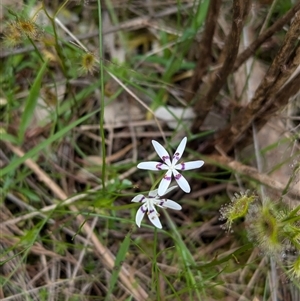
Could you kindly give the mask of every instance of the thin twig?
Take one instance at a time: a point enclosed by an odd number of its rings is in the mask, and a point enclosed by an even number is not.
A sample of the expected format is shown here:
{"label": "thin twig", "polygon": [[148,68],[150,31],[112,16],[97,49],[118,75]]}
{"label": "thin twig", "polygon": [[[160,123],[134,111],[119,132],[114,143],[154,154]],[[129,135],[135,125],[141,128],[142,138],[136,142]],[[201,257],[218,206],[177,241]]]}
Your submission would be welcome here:
{"label": "thin twig", "polygon": [[245,14],[244,9],[245,2],[240,0],[233,0],[233,17],[231,31],[226,41],[225,48],[225,53],[226,53],[224,62],[220,70],[215,71],[212,75],[212,80],[211,80],[209,89],[207,93],[203,99],[197,99],[194,109],[195,109],[196,117],[194,122],[192,126],[192,132],[198,132],[200,127],[214,103],[215,99],[219,93],[226,81],[228,76],[233,68],[236,57],[237,56],[240,42],[240,36],[242,31],[243,25],[243,19]]}
{"label": "thin twig", "polygon": [[[258,131],[266,124],[275,113],[279,111],[288,104],[289,99],[295,95],[299,92],[300,82],[300,72],[295,78],[286,85],[285,85],[284,89],[280,90],[277,95],[274,96],[274,101],[273,98],[268,102],[265,110],[263,110],[263,113],[260,112],[255,121],[256,127]],[[251,143],[252,131],[251,126],[245,133],[242,138],[237,144],[238,148],[242,149]]]}
{"label": "thin twig", "polygon": [[[261,173],[255,168],[245,165],[228,157],[224,156],[212,155],[206,158],[209,163],[210,160],[214,164],[220,165],[225,167],[235,172],[242,174],[259,182],[282,193],[286,190],[286,185],[273,179],[269,176],[265,174]],[[292,197],[296,197],[300,195],[300,187],[293,187],[286,193]]]}
{"label": "thin twig", "polygon": [[267,40],[275,33],[282,29],[284,25],[288,23],[300,9],[300,1],[283,16],[279,19],[271,26],[254,40],[243,52],[239,54],[234,65],[234,71],[238,70],[241,65],[254,54],[257,49]]}
{"label": "thin twig", "polygon": [[[113,74],[110,71],[106,70],[106,71],[121,87],[137,101],[146,109],[152,114],[156,122],[158,128],[161,133],[161,134],[166,144],[167,142],[167,141],[161,126],[154,113],[151,108],[134,93],[118,78]],[[71,37],[72,37],[75,42],[86,52],[89,52],[87,48],[82,44],[76,36],[65,27],[59,19],[55,18],[55,22]]]}
{"label": "thin twig", "polygon": [[[250,128],[254,120],[260,117],[262,117],[269,108],[274,106],[278,109],[287,103],[288,99],[297,92],[294,84],[299,82],[295,78],[285,86],[284,91],[282,89],[283,81],[287,81],[286,74],[286,67],[289,61],[292,60],[291,56],[294,51],[295,43],[299,36],[300,32],[300,12],[296,14],[296,15],[293,23],[285,37],[282,47],[278,52],[264,79],[258,88],[251,102],[247,106],[242,109],[228,126],[217,134],[216,141],[217,147],[226,153],[230,151],[245,135],[245,134]],[[296,55],[296,63],[293,63],[290,69],[295,72],[295,67],[298,61],[298,57]],[[284,92],[289,91],[289,94]]]}
{"label": "thin twig", "polygon": [[202,35],[201,39],[199,43],[199,56],[198,61],[191,79],[190,86],[187,92],[186,97],[186,101],[189,102],[191,101],[199,87],[201,83],[203,75],[205,74],[209,65],[211,61],[211,54],[213,38],[216,26],[220,8],[221,4],[221,0],[214,0],[216,1],[211,1],[209,7],[206,19],[204,31]]}
{"label": "thin twig", "polygon": [[[8,200],[15,204],[23,210],[33,211],[36,212],[36,208],[24,202],[19,199],[14,195],[10,193],[9,192],[6,196]],[[82,236],[78,234],[74,231],[64,226],[60,228],[66,233],[71,236],[76,236],[77,239],[84,243],[86,243],[86,239]],[[47,222],[53,225],[56,223],[54,219],[50,218],[45,215],[41,213],[39,213],[39,216],[44,219],[47,219]],[[2,223],[1,225],[3,225],[3,220]],[[16,224],[17,222],[16,223],[12,223],[12,224]],[[11,221],[11,220],[12,219],[8,220]]]}
{"label": "thin twig", "polygon": [[[183,32],[180,32],[170,27],[162,26],[154,20],[162,17],[176,13],[178,13],[178,6],[173,6],[175,7],[168,8],[159,12],[155,13],[154,19],[149,17],[139,17],[125,21],[117,25],[108,28],[104,30],[102,34],[105,35],[123,30],[129,30],[127,31],[135,30],[147,27],[154,27],[169,33],[181,36]],[[32,46],[15,49],[8,51],[0,51],[0,58],[4,58],[13,55],[21,54],[33,51],[36,49]],[[77,36],[79,40],[89,39],[98,36],[98,30],[96,31],[82,34]],[[179,10],[185,10],[193,7],[196,3],[190,3],[181,6]],[[62,24],[58,18],[55,18],[55,20],[60,27]],[[39,46],[36,48],[40,49],[44,46]],[[65,27],[64,32],[66,27],[63,25]]]}
{"label": "thin twig", "polygon": [[[87,236],[91,238],[92,243],[100,256],[99,256],[103,263],[108,269],[112,270],[114,267],[115,258],[108,248],[105,247],[100,241],[97,236],[92,230],[89,224],[85,222],[85,218],[81,214],[76,214],[76,218],[79,224],[82,225],[82,229],[86,232]],[[62,201],[66,201],[68,197],[65,193],[33,160],[27,159],[24,163],[37,175],[39,180],[47,185],[50,190]],[[125,267],[125,263],[120,270],[119,276],[121,281],[124,285],[133,295],[137,300],[145,300],[148,296],[141,286],[136,283],[131,282],[134,278],[130,274],[129,269]],[[20,157],[24,156],[25,154],[22,150],[16,147],[9,143],[6,143],[9,148],[16,154]],[[70,210],[76,213],[80,213],[79,212],[75,205],[69,205]],[[54,205],[55,206],[47,206],[54,209],[58,206]]]}

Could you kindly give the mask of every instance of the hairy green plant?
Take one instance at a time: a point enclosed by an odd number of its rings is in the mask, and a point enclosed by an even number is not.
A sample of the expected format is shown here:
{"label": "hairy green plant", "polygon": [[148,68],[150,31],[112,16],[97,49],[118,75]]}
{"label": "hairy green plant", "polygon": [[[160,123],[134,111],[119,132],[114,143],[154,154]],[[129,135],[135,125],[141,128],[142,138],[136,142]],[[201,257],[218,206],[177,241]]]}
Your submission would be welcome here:
{"label": "hairy green plant", "polygon": [[[292,249],[296,254],[300,254],[300,205],[290,210],[284,202],[277,202],[270,199],[266,199],[262,201],[257,197],[246,192],[246,193],[235,194],[230,204],[221,208],[221,220],[227,220],[225,224],[221,227],[225,229],[230,230],[233,224],[238,218],[245,218],[245,228],[247,232],[248,238],[254,245],[258,247],[263,254],[270,256],[276,259],[280,258],[284,252]],[[289,262],[290,270],[289,268],[287,274],[295,278],[299,278],[299,256],[293,262]]]}

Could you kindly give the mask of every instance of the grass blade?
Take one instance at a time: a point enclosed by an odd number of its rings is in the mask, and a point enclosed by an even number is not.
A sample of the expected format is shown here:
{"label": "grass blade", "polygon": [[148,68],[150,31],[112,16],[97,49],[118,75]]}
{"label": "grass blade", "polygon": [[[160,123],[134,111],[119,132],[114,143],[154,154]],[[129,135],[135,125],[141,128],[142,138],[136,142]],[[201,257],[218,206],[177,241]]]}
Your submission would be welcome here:
{"label": "grass blade", "polygon": [[105,301],[111,300],[110,297],[111,294],[117,282],[118,277],[120,269],[121,269],[122,262],[124,261],[128,250],[130,245],[130,233],[128,233],[122,243],[116,257],[115,263],[115,267],[113,270],[111,278],[109,284],[109,288],[106,296]]}
{"label": "grass blade", "polygon": [[45,61],[37,75],[37,76],[30,90],[30,92],[26,100],[26,102],[22,117],[21,116],[21,121],[18,136],[20,143],[22,143],[24,138],[24,135],[28,126],[29,126],[30,122],[32,119],[37,102],[40,91],[42,79],[47,67],[48,61]]}
{"label": "grass blade", "polygon": [[98,109],[86,115],[75,121],[58,132],[46,140],[29,151],[22,157],[18,158],[14,160],[8,165],[1,170],[1,177],[18,167],[18,166],[26,161],[26,159],[33,158],[38,152],[42,150],[47,146],[62,137],[72,129],[74,128],[97,113],[98,113],[100,109]]}

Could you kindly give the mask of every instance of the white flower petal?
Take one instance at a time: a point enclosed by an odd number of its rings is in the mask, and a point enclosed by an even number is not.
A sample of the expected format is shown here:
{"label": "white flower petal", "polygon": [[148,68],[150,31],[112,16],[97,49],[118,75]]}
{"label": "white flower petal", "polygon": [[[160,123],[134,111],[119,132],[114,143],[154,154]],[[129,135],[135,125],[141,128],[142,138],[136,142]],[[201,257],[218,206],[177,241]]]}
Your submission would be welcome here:
{"label": "white flower petal", "polygon": [[144,203],[146,198],[142,195],[141,194],[136,196],[130,201],[133,202],[140,202],[144,201]]}
{"label": "white flower petal", "polygon": [[149,191],[148,195],[150,198],[154,198],[157,197],[158,193],[158,189],[154,189],[156,190]]}
{"label": "white flower petal", "polygon": [[173,169],[173,174],[176,181],[179,186],[184,192],[189,193],[191,190],[190,186],[188,182],[184,177],[184,176],[179,173],[178,171],[174,170]]}
{"label": "white flower petal", "polygon": [[169,169],[161,181],[158,188],[158,195],[161,196],[165,194],[166,194],[166,192],[171,182],[172,178],[172,171],[170,170]]}
{"label": "white flower petal", "polygon": [[137,168],[141,169],[157,171],[160,170],[167,170],[169,168],[166,164],[159,162],[152,161],[148,161],[146,162],[142,162],[137,165]]}
{"label": "white flower petal", "polygon": [[161,199],[160,201],[159,199],[156,205],[160,207],[166,208],[170,208],[174,210],[180,210],[182,209],[181,205],[180,205],[176,202],[172,200],[168,199]]}
{"label": "white flower petal", "polygon": [[193,161],[182,163],[178,163],[180,164],[175,165],[175,168],[178,170],[189,170],[199,168],[203,166],[204,162],[205,161],[199,160],[195,161]]}
{"label": "white flower petal", "polygon": [[147,210],[147,208],[146,204],[143,204],[138,210],[136,214],[136,218],[135,221],[138,227],[142,226],[141,225],[141,222]]}
{"label": "white flower petal", "polygon": [[164,163],[168,165],[169,167],[171,164],[171,162],[170,157],[168,153],[164,147],[161,144],[154,140],[152,140],[152,143],[155,150]]}
{"label": "white flower petal", "polygon": [[174,165],[179,161],[182,156],[183,153],[186,146],[187,141],[187,137],[184,137],[177,148],[173,156],[172,163]]}
{"label": "white flower petal", "polygon": [[[148,196],[152,198],[154,198],[158,197],[158,189],[154,189],[156,190],[149,191]],[[174,186],[173,186],[167,189],[165,193],[166,194],[170,192],[176,188],[178,188],[178,186],[176,185]],[[133,200],[132,201],[133,203]]]}
{"label": "white flower petal", "polygon": [[170,192],[176,188],[179,188],[177,187],[179,186],[176,185],[172,186],[166,190],[165,194],[169,193]]}
{"label": "white flower petal", "polygon": [[159,215],[155,209],[156,208],[151,208],[149,212],[148,217],[152,224],[156,227],[160,229],[162,229],[162,227],[159,217]]}

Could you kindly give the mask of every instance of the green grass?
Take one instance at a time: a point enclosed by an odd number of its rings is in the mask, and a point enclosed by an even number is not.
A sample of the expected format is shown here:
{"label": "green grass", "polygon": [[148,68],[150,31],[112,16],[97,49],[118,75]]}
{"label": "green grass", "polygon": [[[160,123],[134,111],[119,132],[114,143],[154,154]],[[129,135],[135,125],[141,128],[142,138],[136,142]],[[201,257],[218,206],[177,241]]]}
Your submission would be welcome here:
{"label": "green grass", "polygon": [[[237,81],[233,80],[235,73],[230,74],[211,111],[211,116],[198,132],[192,132],[181,117],[173,116],[178,123],[177,129],[170,129],[165,123],[159,126],[151,112],[162,106],[186,107],[191,105],[184,100],[191,78],[197,70],[197,53],[210,3],[205,0],[188,7],[181,1],[153,6],[154,12],[144,4],[129,3],[119,7],[112,1],[45,2],[38,8],[39,2],[32,0],[18,10],[4,2],[2,61],[0,68],[0,129],[1,133],[0,172],[0,300],[161,300],[254,300],[275,300],[270,285],[287,285],[279,279],[282,274],[290,283],[292,292],[299,289],[300,268],[288,271],[300,253],[299,194],[293,194],[299,183],[299,122],[289,118],[300,113],[290,107],[277,113],[279,125],[275,123],[276,139],[269,142],[254,132],[253,139],[258,146],[256,150],[239,150],[224,154],[244,166],[256,167],[257,173],[286,185],[282,191],[262,185],[253,174],[246,173],[237,167],[217,161],[221,151],[217,145],[205,148],[223,127],[213,123],[217,115],[228,126],[242,105],[236,95]],[[182,211],[158,209],[163,229],[157,229],[150,223],[146,213],[140,229],[135,223],[135,216],[140,204],[130,203],[134,196],[156,189],[163,173],[136,169],[137,162],[159,159],[150,143],[152,139],[159,141],[172,154],[183,136],[188,136],[188,144],[181,161],[205,160],[204,168],[183,172],[192,189],[189,195],[178,189],[166,196],[182,205]],[[211,54],[212,62],[203,80],[199,101],[206,92],[225,40],[225,33],[231,26],[231,1],[223,1]],[[278,1],[269,12],[267,3],[260,6],[251,29],[257,35],[265,17],[269,13],[268,27],[295,5],[288,1]],[[114,49],[109,48],[108,36],[101,33],[139,17],[143,19],[153,17],[137,29],[117,29],[111,37]],[[274,254],[261,242],[269,233],[274,234],[267,244],[280,242],[283,246],[279,253]],[[269,66],[274,58],[261,47],[254,58]],[[220,220],[220,208],[233,222],[230,229],[224,230],[226,220]],[[251,76],[256,76],[254,68],[250,68],[243,86],[246,94]],[[37,31],[32,35],[19,29],[25,21]],[[244,212],[236,205],[238,198],[244,198],[250,204]],[[285,34],[284,29],[273,36],[278,49]],[[113,51],[124,51],[126,60],[122,62],[111,56]],[[253,207],[246,194],[233,197],[236,192],[248,191],[255,200]],[[83,59],[87,53],[91,53],[91,66],[84,66]],[[56,22],[55,17],[68,27],[69,33]],[[105,14],[109,15],[113,24],[105,25]],[[15,47],[8,47],[8,38],[15,39]],[[12,29],[20,30],[20,36],[13,37]],[[270,258],[275,261],[278,271],[270,263]],[[166,12],[160,18],[154,16],[162,11]],[[291,104],[298,108],[297,101],[291,100]],[[124,83],[122,88],[113,77]],[[268,204],[270,198],[278,207]],[[269,225],[274,218],[276,226]],[[167,8],[176,10],[169,14]],[[286,259],[278,260],[279,254]],[[111,119],[119,125],[110,124]],[[266,216],[259,215],[264,210]]]}

